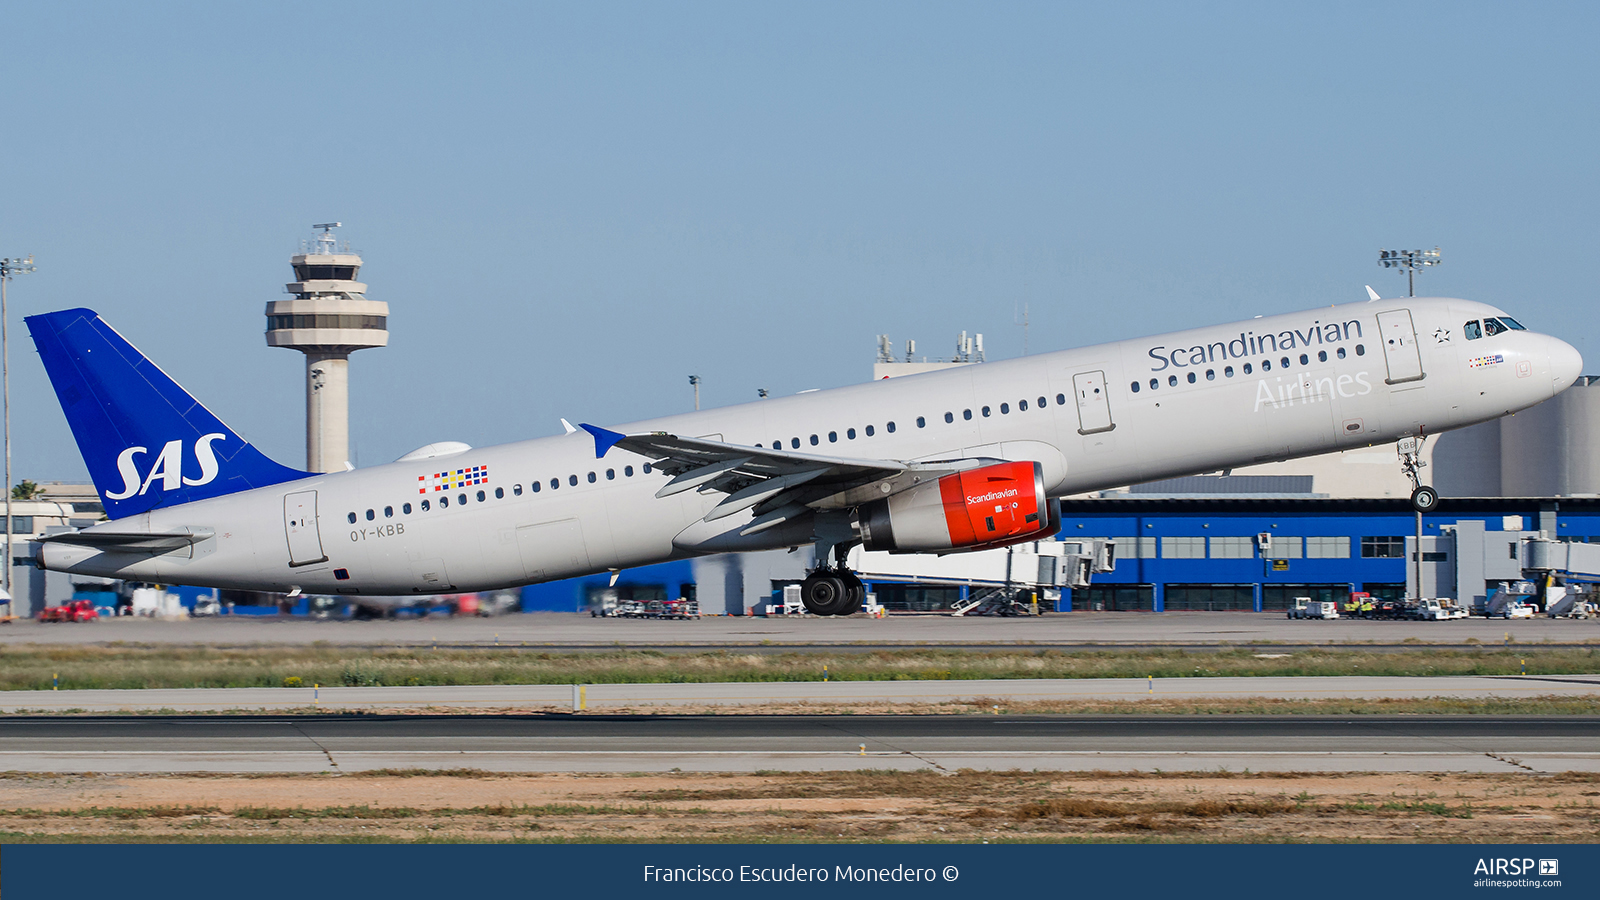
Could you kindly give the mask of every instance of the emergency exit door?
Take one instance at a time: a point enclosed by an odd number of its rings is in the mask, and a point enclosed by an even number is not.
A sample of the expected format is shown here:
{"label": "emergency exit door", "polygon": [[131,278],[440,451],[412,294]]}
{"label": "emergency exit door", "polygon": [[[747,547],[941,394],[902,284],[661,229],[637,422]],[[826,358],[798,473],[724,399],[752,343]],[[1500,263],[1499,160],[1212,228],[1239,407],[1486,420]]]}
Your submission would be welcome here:
{"label": "emergency exit door", "polygon": [[1377,317],[1388,371],[1386,383],[1391,385],[1422,380],[1425,376],[1420,359],[1420,351],[1410,310],[1401,309],[1379,313]]}
{"label": "emergency exit door", "polygon": [[1106,381],[1103,371],[1092,371],[1076,374],[1073,379],[1080,425],[1078,430],[1081,435],[1109,431],[1115,427],[1110,410]]}
{"label": "emergency exit door", "polygon": [[317,520],[317,491],[305,491],[287,494],[284,499],[284,517],[291,568],[328,561],[323,550]]}

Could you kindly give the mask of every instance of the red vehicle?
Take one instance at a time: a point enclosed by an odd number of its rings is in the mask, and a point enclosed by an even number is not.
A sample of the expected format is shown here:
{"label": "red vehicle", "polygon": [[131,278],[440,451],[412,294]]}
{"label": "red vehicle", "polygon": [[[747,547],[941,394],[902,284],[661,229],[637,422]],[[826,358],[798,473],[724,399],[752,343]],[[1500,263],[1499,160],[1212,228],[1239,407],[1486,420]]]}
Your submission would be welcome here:
{"label": "red vehicle", "polygon": [[84,599],[70,602],[61,606],[45,607],[38,614],[37,619],[42,622],[76,622],[95,621],[99,617],[92,601]]}

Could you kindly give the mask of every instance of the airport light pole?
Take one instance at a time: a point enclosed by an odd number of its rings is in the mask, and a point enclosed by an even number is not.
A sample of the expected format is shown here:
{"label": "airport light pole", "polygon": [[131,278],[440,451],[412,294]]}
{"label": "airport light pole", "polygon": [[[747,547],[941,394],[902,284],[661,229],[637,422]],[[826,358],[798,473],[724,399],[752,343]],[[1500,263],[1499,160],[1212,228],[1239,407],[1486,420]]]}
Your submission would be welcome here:
{"label": "airport light pole", "polygon": [[8,605],[11,600],[12,536],[13,528],[11,472],[11,449],[9,403],[9,360],[7,284],[14,275],[31,273],[36,271],[32,255],[25,258],[0,258],[0,379],[3,383],[0,393],[3,393],[4,441],[5,519],[3,585]]}
{"label": "airport light pole", "polygon": [[1414,296],[1414,278],[1416,269],[1440,265],[1441,261],[1441,249],[1437,246],[1432,250],[1396,250],[1380,249],[1379,265],[1385,268],[1403,268],[1408,272],[1408,296]]}
{"label": "airport light pole", "polygon": [[693,388],[694,394],[694,406],[696,411],[700,411],[700,393],[699,386],[701,382],[700,376],[696,375],[688,375],[689,381]]}

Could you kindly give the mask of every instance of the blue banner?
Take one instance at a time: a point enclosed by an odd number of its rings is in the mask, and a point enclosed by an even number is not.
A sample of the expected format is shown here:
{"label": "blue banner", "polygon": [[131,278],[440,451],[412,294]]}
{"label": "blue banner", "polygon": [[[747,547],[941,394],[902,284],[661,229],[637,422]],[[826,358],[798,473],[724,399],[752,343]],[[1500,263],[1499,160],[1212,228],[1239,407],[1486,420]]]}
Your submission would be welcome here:
{"label": "blue banner", "polygon": [[982,897],[1019,891],[1039,897],[1170,898],[1406,898],[1525,896],[1554,890],[1556,897],[1600,897],[1600,846],[1575,845],[654,845],[6,845],[0,852],[0,887],[7,900],[136,900],[219,896],[232,900],[387,900],[572,896],[650,898],[705,897]]}

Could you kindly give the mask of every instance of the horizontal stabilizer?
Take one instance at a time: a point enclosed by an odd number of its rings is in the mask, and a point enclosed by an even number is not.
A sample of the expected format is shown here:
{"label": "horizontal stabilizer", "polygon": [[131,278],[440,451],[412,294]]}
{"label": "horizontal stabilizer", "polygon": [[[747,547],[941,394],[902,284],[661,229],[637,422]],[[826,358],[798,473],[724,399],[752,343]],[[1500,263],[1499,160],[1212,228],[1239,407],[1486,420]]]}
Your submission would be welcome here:
{"label": "horizontal stabilizer", "polygon": [[37,539],[41,543],[59,543],[91,547],[111,552],[120,551],[159,551],[179,549],[211,538],[214,533],[208,530],[192,532],[162,532],[126,533],[95,531],[91,530],[50,535]]}

